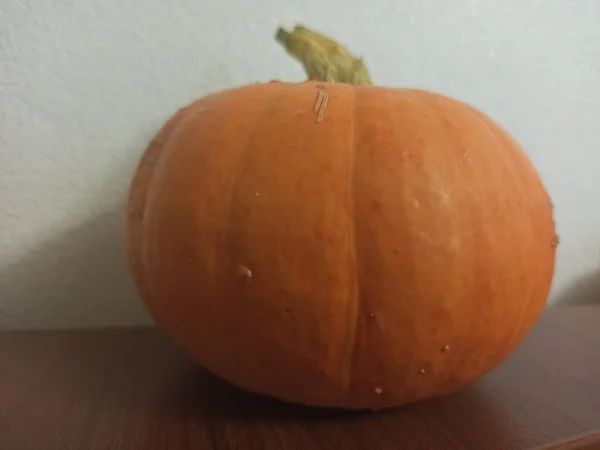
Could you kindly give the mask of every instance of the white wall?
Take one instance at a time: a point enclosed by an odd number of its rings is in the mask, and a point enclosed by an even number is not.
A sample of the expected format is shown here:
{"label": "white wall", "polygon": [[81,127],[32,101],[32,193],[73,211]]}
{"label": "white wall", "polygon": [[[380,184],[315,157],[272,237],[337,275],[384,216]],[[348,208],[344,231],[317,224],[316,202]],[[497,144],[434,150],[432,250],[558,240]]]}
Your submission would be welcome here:
{"label": "white wall", "polygon": [[162,0],[0,0],[0,328],[81,326],[140,323],[148,320],[131,284],[122,250],[122,205],[135,164],[149,137],[171,113],[193,99],[218,89],[273,78],[296,81],[304,78],[300,66],[290,59],[272,39],[276,26],[302,22],[332,35],[364,57],[377,84],[431,89],[465,100],[487,112],[511,132],[533,159],[554,199],[561,242],[551,303],[588,300],[600,294],[600,3],[596,0],[345,0],[259,0],[177,0],[172,3]]}

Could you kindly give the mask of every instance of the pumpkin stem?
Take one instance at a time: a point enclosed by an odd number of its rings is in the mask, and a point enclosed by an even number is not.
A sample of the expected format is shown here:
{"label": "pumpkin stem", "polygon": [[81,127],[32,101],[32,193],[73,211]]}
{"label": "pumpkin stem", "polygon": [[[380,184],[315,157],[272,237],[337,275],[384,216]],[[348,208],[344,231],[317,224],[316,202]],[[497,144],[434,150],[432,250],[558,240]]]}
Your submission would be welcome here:
{"label": "pumpkin stem", "polygon": [[301,25],[297,25],[291,32],[279,27],[274,38],[285,48],[288,53],[302,64],[309,80],[325,82],[332,82],[354,84],[373,85],[372,81],[363,60],[352,55],[342,46],[330,39]]}

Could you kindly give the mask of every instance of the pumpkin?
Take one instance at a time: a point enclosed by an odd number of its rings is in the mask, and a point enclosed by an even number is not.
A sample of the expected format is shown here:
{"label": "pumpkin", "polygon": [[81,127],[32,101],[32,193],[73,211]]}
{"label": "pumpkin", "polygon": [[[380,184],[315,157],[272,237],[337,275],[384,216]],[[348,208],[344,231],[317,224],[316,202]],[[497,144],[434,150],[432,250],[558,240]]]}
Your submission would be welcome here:
{"label": "pumpkin", "polygon": [[357,60],[332,47],[326,52],[313,40],[299,50],[293,46],[294,31],[278,37],[299,60],[320,50],[320,63],[305,64],[310,81],[259,83],[220,91],[195,101],[172,116],[149,144],[134,174],[127,209],[127,251],[135,283],[152,317],[165,333],[205,368],[242,389],[305,405],[354,409],[390,407],[450,393],[477,380],[504,360],[529,332],[543,310],[552,282],[557,241],[550,198],[534,166],[507,132],[480,111],[460,101],[427,91],[373,86],[363,75],[353,84],[338,56],[352,68]]}

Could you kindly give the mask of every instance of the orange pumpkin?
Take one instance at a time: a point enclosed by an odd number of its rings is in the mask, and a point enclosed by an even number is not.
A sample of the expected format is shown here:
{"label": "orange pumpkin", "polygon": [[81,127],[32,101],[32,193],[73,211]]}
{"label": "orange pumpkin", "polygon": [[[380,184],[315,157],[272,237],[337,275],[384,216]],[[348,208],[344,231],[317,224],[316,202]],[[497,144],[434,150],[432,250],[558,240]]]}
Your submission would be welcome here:
{"label": "orange pumpkin", "polygon": [[179,111],[154,138],[142,158],[132,183],[127,216],[128,254],[135,282],[152,316],[168,335],[206,368],[241,388],[302,404],[350,408],[383,408],[446,394],[476,380],[499,364],[524,338],[542,311],[551,285],[557,244],[551,201],[534,167],[513,139],[487,116],[466,104],[435,93],[331,82],[253,84],[212,94]]}

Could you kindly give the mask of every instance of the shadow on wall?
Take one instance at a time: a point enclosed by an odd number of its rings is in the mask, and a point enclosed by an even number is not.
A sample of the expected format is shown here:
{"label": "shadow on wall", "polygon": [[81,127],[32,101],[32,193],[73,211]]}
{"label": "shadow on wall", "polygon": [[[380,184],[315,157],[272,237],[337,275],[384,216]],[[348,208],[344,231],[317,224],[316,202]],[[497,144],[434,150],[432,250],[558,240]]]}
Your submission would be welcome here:
{"label": "shadow on wall", "polygon": [[36,249],[21,261],[5,269],[0,274],[0,329],[37,328],[72,328],[114,326],[151,323],[134,286],[127,264],[124,248],[124,209],[103,213],[93,219],[65,232],[44,245]]}
{"label": "shadow on wall", "polygon": [[569,285],[558,295],[555,305],[560,306],[567,305],[600,304],[600,271],[594,271],[575,280]]}

